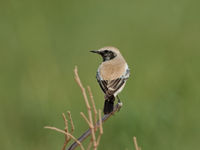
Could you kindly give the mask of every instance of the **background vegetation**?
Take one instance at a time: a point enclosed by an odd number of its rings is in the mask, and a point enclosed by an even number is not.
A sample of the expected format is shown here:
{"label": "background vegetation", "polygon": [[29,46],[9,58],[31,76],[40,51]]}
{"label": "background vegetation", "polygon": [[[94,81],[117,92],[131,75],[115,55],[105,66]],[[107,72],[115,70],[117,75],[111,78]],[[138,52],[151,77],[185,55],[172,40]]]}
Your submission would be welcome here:
{"label": "background vegetation", "polygon": [[2,150],[50,150],[61,149],[65,136],[42,128],[46,125],[52,125],[62,128],[64,126],[61,113],[71,109],[76,129],[75,133],[77,137],[87,126],[80,116],[79,111],[86,111],[80,90],[73,78],[73,67],[78,64],[80,75],[84,85],[91,85],[95,98],[97,108],[103,108],[103,95],[95,79],[95,74],[101,58],[88,51],[109,45],[116,46],[121,50],[131,69],[131,76],[125,89],[120,95],[124,105],[120,112],[104,124],[104,132],[100,146],[100,150],[116,150],[133,149],[132,137],[136,136],[143,150],[200,150],[200,108],[200,71],[199,67],[200,63],[200,2],[196,0],[168,0],[164,1],[156,0],[142,0],[126,1],[107,0],[95,1],[90,0],[78,1],[63,0],[53,1],[37,0],[33,1],[13,0],[1,0],[0,5],[0,103],[0,144]]}

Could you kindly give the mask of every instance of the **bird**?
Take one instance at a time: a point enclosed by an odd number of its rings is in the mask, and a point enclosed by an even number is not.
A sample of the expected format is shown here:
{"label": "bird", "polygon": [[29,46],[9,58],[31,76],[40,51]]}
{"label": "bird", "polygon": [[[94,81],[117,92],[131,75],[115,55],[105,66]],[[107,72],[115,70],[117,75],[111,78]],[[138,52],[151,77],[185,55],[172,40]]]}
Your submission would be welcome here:
{"label": "bird", "polygon": [[130,74],[130,70],[125,60],[117,47],[108,46],[99,49],[90,51],[91,52],[101,55],[101,56],[103,59],[102,63],[99,66],[96,74],[96,78],[101,88],[105,95],[104,96],[105,101],[104,104],[104,110],[103,108],[104,114],[110,114],[113,110],[114,106],[114,102],[117,96],[118,102],[118,103],[122,103],[121,102],[118,95],[123,89]]}

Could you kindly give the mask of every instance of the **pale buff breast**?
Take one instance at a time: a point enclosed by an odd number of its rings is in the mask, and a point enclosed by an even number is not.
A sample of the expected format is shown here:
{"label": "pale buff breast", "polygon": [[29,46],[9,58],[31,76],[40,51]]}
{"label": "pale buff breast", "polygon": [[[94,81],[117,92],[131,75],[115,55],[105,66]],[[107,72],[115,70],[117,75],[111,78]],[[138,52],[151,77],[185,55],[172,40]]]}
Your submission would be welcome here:
{"label": "pale buff breast", "polygon": [[104,62],[100,65],[99,70],[100,75],[103,80],[113,80],[118,78],[122,76],[123,75],[124,75],[126,67],[126,63],[123,58],[121,59],[114,59],[110,61]]}

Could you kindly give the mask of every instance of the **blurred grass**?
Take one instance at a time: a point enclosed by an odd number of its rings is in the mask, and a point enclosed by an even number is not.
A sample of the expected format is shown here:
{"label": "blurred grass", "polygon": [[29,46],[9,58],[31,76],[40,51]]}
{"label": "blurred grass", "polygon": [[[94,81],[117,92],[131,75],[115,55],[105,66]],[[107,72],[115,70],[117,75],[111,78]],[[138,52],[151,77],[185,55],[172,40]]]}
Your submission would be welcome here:
{"label": "blurred grass", "polygon": [[83,1],[43,1],[1,0],[0,5],[0,43],[0,116],[1,120],[0,127],[0,141],[1,149],[29,150],[38,149],[61,149],[64,140],[64,136],[54,132],[43,129],[44,125],[53,125],[61,128],[64,127],[61,114],[67,110],[71,110],[75,123],[76,129],[75,136],[80,135],[87,127],[78,112],[85,110],[80,90],[73,79],[73,67],[78,64],[80,77],[85,85],[91,85],[95,97],[97,108],[103,108],[103,95],[95,79],[96,70],[101,59],[94,55],[89,53],[90,50],[109,45],[116,46],[121,50],[131,69],[131,76],[124,90],[120,95],[124,105],[120,112],[104,125],[104,134],[101,142],[100,149],[111,150],[133,149],[132,137],[136,136],[143,149],[153,150],[157,149],[168,150],[184,150],[188,149],[199,150],[200,126],[199,107],[200,103],[199,80],[200,72],[199,68],[200,62],[200,18],[199,1],[192,0],[142,1],[93,1],[89,0]]}

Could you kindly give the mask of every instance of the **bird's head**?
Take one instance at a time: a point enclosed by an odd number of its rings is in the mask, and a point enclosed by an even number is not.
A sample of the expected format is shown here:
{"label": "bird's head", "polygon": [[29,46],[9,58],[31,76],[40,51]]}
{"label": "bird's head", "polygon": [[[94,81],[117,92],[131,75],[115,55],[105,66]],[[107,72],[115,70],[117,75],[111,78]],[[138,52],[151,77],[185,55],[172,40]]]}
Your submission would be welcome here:
{"label": "bird's head", "polygon": [[118,49],[114,47],[104,47],[98,50],[93,50],[89,52],[91,52],[96,53],[101,55],[103,59],[103,61],[108,61],[113,59],[117,56],[121,54],[120,53]]}

